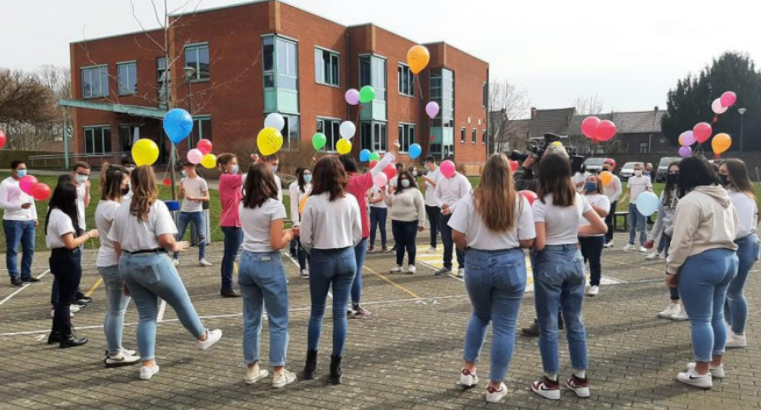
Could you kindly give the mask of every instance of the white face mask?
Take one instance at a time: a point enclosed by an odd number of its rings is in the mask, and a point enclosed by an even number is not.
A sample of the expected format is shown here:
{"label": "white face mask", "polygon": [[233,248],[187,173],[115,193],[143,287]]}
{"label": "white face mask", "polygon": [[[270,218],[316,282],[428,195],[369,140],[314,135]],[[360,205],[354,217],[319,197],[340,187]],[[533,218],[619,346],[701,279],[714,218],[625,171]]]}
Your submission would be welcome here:
{"label": "white face mask", "polygon": [[638,177],[642,176],[643,172],[642,170],[636,170],[635,169],[634,174]]}
{"label": "white face mask", "polygon": [[77,183],[81,184],[86,182],[88,177],[83,175],[77,175],[76,179]]}
{"label": "white face mask", "polygon": [[410,181],[406,179],[405,179],[401,181],[401,185],[405,188],[406,188],[410,186]]}

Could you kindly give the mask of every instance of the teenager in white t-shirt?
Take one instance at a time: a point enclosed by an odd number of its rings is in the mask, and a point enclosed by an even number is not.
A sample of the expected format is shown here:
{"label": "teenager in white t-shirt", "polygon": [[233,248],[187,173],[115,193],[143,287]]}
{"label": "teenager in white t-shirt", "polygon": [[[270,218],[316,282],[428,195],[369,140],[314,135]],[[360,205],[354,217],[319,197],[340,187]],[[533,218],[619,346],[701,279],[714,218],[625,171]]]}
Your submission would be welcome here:
{"label": "teenager in white t-shirt", "polygon": [[[177,241],[182,240],[185,234],[188,224],[193,223],[198,237],[199,259],[199,265],[205,267],[213,265],[205,259],[206,239],[206,223],[203,208],[203,203],[210,200],[208,185],[206,181],[196,173],[196,165],[187,161],[183,166],[182,174],[183,178],[180,183],[180,189],[179,198],[183,200],[180,211]],[[175,267],[179,262],[179,253],[174,253],[174,261]]]}
{"label": "teenager in white t-shirt", "polygon": [[629,198],[629,211],[628,218],[630,226],[630,230],[629,243],[622,249],[625,251],[633,251],[637,249],[635,245],[636,233],[640,231],[640,246],[639,251],[646,254],[647,250],[644,246],[647,239],[647,232],[646,217],[640,213],[636,206],[637,197],[647,191],[652,191],[652,183],[650,178],[643,175],[643,167],[641,163],[634,164],[634,176],[628,180],[626,191],[620,201],[624,202]]}
{"label": "teenager in white t-shirt", "polygon": [[270,337],[270,363],[274,372],[272,383],[274,388],[282,388],[296,380],[296,375],[285,369],[286,354],[289,337],[288,324],[288,288],[280,250],[289,244],[298,233],[298,225],[291,230],[284,230],[284,222],[287,217],[285,207],[277,198],[277,185],[268,165],[261,163],[250,168],[245,183],[245,195],[240,207],[241,223],[244,236],[243,249],[239,266],[239,283],[243,299],[243,355],[247,368],[245,383],[252,384],[269,375],[268,371],[258,365],[263,306],[267,311]]}
{"label": "teenager in white t-shirt", "polygon": [[440,202],[436,197],[435,192],[435,188],[441,175],[439,168],[436,164],[434,156],[430,155],[425,159],[425,166],[428,172],[422,176],[422,180],[425,186],[425,192],[424,192],[426,211],[430,228],[430,247],[427,252],[435,254],[437,246],[437,238],[440,228],[441,213]]}
{"label": "teenager in white t-shirt", "polygon": [[[588,296],[597,296],[599,293],[599,288],[602,270],[601,261],[601,255],[605,242],[605,234],[587,235],[579,234],[579,241],[585,262],[589,261],[590,273],[590,286],[588,292]],[[610,210],[610,201],[607,196],[602,193],[602,183],[597,175],[589,175],[584,182],[584,196],[598,216],[604,220]],[[580,225],[589,225],[589,223],[585,218]]]}
{"label": "teenager in white t-shirt", "polygon": [[[6,239],[6,266],[10,277],[11,285],[19,287],[25,282],[38,282],[41,280],[31,275],[35,243],[36,228],[38,223],[38,218],[34,198],[21,190],[19,184],[19,179],[27,175],[27,167],[22,161],[14,160],[11,164],[11,176],[0,182],[0,208],[4,210],[3,221],[3,226]],[[16,262],[20,243],[23,253],[20,273]]]}
{"label": "teenager in white t-shirt", "polygon": [[388,194],[388,185],[380,187],[374,185],[368,193],[368,200],[370,208],[370,232],[368,252],[375,252],[375,240],[377,231],[380,230],[381,242],[381,248],[382,252],[387,252],[387,236],[386,225],[388,210],[385,199]]}
{"label": "teenager in white t-shirt", "polygon": [[[586,369],[588,365],[587,354],[586,333],[582,319],[582,310],[585,282],[583,257],[579,251],[578,235],[595,235],[604,234],[607,228],[603,221],[583,196],[577,193],[572,182],[571,166],[568,156],[561,153],[545,154],[539,165],[538,176],[539,187],[538,198],[533,205],[536,233],[536,238],[532,255],[532,267],[534,278],[535,303],[539,327],[539,344],[544,372],[542,379],[532,384],[532,391],[545,398],[556,400],[560,399],[558,336],[558,311],[562,310],[568,341],[573,374],[565,383],[578,397],[589,397],[589,383],[586,376]],[[579,226],[585,217],[591,225]]]}
{"label": "teenager in white t-shirt", "polygon": [[494,154],[486,161],[479,186],[461,200],[448,223],[452,230],[453,239],[458,248],[465,251],[465,283],[472,305],[472,314],[467,328],[464,351],[464,362],[459,381],[460,385],[471,387],[477,383],[476,366],[489,324],[493,326],[490,373],[486,396],[488,402],[498,402],[508,393],[504,381],[514,349],[517,319],[527,280],[524,249],[532,246],[536,235],[531,206],[528,201],[515,190],[508,158],[503,154]]}

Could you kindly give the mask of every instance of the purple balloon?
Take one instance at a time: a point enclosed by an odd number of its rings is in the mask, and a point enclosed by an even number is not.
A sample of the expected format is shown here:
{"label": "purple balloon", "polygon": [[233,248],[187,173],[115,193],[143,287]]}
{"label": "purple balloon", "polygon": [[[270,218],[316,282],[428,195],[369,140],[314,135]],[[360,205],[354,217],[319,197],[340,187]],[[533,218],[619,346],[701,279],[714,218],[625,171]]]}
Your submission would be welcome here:
{"label": "purple balloon", "polygon": [[359,92],[355,89],[349,89],[345,94],[345,99],[347,103],[351,105],[355,105],[359,104]]}
{"label": "purple balloon", "polygon": [[690,156],[692,152],[692,149],[688,146],[682,146],[678,151],[679,155],[684,158]]}
{"label": "purple balloon", "polygon": [[432,101],[426,105],[426,112],[431,119],[435,118],[439,112],[440,108],[438,104],[436,102]]}
{"label": "purple balloon", "polygon": [[694,144],[696,141],[693,131],[685,131],[680,135],[681,139],[681,143],[683,147],[688,147]]}

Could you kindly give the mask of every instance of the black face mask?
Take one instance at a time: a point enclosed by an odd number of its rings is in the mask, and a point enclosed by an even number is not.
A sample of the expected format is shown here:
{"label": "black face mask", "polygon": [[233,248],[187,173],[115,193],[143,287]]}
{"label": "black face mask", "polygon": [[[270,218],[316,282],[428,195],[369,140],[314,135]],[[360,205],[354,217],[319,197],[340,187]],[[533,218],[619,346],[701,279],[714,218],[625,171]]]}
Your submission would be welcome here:
{"label": "black face mask", "polygon": [[722,185],[725,186],[729,185],[729,179],[728,175],[723,174],[719,174],[719,177]]}
{"label": "black face mask", "polygon": [[127,195],[130,191],[130,187],[129,185],[126,187],[121,189],[121,195],[123,196]]}
{"label": "black face mask", "polygon": [[679,175],[677,174],[668,174],[667,177],[667,182],[670,184],[676,184],[678,181]]}

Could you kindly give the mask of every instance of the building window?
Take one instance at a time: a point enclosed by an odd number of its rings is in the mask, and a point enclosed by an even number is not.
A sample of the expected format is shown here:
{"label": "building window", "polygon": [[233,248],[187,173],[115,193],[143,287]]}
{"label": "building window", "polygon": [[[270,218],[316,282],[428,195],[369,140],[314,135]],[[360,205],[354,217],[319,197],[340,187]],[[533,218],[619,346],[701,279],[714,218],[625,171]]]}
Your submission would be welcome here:
{"label": "building window", "polygon": [[482,144],[486,145],[487,133],[486,129],[485,128],[483,131],[482,129]]}
{"label": "building window", "polygon": [[360,123],[361,145],[361,149],[367,149],[373,152],[383,152],[387,151],[387,124],[385,123],[373,121],[363,121]]}
{"label": "building window", "polygon": [[399,136],[398,137],[400,145],[399,151],[405,153],[409,151],[409,146],[415,143],[415,125],[407,124],[399,124],[398,128],[399,132]]}
{"label": "building window", "polygon": [[171,85],[171,68],[167,67],[166,63],[166,59],[163,57],[161,57],[156,59],[157,67],[157,84],[158,94],[160,105],[166,106],[166,103],[168,99],[168,91]]}
{"label": "building window", "polygon": [[263,49],[263,64],[264,88],[280,88],[294,90],[298,90],[298,71],[297,46],[295,42],[274,36],[267,36],[262,39]]}
{"label": "building window", "polygon": [[341,139],[339,130],[340,126],[340,120],[336,119],[329,119],[317,118],[317,132],[323,133],[326,137],[327,142],[322,151],[335,152],[336,150],[336,143]]}
{"label": "building window", "polygon": [[207,116],[194,116],[193,118],[194,124],[192,132],[188,139],[188,149],[192,149],[196,147],[198,142],[201,139],[213,140],[212,135],[212,120],[210,116],[206,115]]}
{"label": "building window", "polygon": [[120,144],[119,148],[122,153],[130,153],[132,148],[133,143],[135,139],[139,137],[139,125],[123,125],[125,124],[119,126],[119,140]]}
{"label": "building window", "polygon": [[192,81],[205,81],[210,79],[210,63],[209,44],[199,44],[197,45],[189,45],[185,47],[185,67],[192,67],[196,69],[195,75],[193,76]]}
{"label": "building window", "polygon": [[360,56],[360,87],[369,85],[372,86],[375,92],[375,100],[386,101],[386,59],[372,55]]}
{"label": "building window", "polygon": [[639,145],[639,153],[648,153],[649,151],[647,142],[640,142]]}
{"label": "building window", "polygon": [[111,155],[111,140],[110,127],[99,126],[97,127],[84,127],[84,138],[85,154],[95,156]]}
{"label": "building window", "polygon": [[460,137],[461,143],[465,143],[466,141],[466,128],[464,127],[461,128],[461,133]]}
{"label": "building window", "polygon": [[119,95],[133,95],[137,93],[137,85],[136,62],[129,62],[127,63],[117,63],[118,83],[118,91]]}
{"label": "building window", "polygon": [[476,144],[477,142],[477,129],[473,128],[471,134],[471,140],[472,144]]}
{"label": "building window", "polygon": [[274,71],[274,39],[271,35],[262,39],[263,49],[263,60],[264,88],[275,88]]}
{"label": "building window", "polygon": [[339,74],[340,70],[340,58],[338,53],[316,48],[315,51],[315,77],[317,83],[335,86],[340,86],[340,78]]}
{"label": "building window", "polygon": [[414,76],[408,66],[399,63],[398,68],[398,92],[403,95],[407,96],[414,97],[415,93],[414,86]]}
{"label": "building window", "polygon": [[290,115],[282,114],[285,121],[284,129],[281,132],[284,140],[283,149],[288,150],[298,150],[300,142],[300,129],[299,116],[295,115]]}
{"label": "building window", "polygon": [[439,114],[433,120],[432,127],[453,127],[454,113],[454,76],[452,70],[442,69],[431,71],[430,88],[431,99],[439,104],[440,108]]}
{"label": "building window", "polygon": [[488,85],[485,81],[482,86],[482,105],[485,109],[488,105]]}
{"label": "building window", "polygon": [[107,65],[100,65],[100,66],[84,68],[81,69],[82,85],[82,98],[88,98],[107,97],[109,93],[108,74],[108,70]]}

